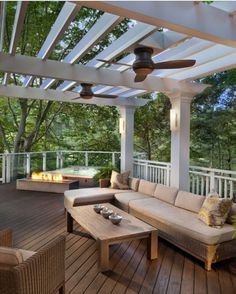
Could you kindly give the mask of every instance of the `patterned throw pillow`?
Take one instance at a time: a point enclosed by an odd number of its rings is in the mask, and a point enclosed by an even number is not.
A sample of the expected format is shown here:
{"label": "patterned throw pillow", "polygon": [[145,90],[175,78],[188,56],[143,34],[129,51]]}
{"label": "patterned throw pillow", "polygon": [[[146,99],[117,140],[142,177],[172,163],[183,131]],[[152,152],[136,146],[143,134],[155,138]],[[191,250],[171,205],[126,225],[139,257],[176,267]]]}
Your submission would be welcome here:
{"label": "patterned throw pillow", "polygon": [[111,184],[111,188],[118,189],[129,189],[128,183],[130,171],[127,171],[119,174],[118,172],[114,171],[112,171],[111,179],[110,180]]}
{"label": "patterned throw pillow", "polygon": [[219,198],[219,196],[215,194],[209,194],[206,198],[198,214],[198,218],[208,225],[213,227],[220,228],[223,226],[226,220],[232,205],[232,200],[228,199],[223,199]]}

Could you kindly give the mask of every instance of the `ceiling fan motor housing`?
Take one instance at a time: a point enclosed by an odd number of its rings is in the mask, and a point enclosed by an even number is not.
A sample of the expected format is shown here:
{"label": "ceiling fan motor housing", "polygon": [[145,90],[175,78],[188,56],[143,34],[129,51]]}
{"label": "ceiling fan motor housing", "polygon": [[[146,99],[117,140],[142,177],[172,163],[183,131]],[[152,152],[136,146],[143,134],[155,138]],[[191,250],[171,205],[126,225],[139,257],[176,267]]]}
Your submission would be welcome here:
{"label": "ceiling fan motor housing", "polygon": [[82,90],[80,92],[80,97],[84,99],[91,99],[92,96],[93,98],[93,93],[92,89],[91,89],[93,85],[91,84],[85,83],[81,83]]}
{"label": "ceiling fan motor housing", "polygon": [[153,49],[148,47],[139,47],[134,50],[135,57],[136,56],[135,60],[133,64],[133,69],[136,74],[144,75],[148,75],[149,74],[153,71],[154,67],[154,63],[152,60]]}

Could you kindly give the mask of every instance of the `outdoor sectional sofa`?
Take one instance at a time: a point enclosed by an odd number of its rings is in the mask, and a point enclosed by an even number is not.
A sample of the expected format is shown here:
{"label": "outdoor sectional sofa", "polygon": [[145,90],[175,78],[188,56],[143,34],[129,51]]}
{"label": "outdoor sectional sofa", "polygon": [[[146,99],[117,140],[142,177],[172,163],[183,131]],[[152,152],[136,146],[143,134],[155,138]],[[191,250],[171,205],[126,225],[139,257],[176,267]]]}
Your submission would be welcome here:
{"label": "outdoor sectional sofa", "polygon": [[[108,188],[109,182],[107,179],[100,182],[100,187],[65,191],[64,204],[67,211],[68,227],[70,224],[74,206],[93,204],[97,203],[112,202],[118,207],[157,228],[159,236],[205,262],[205,270],[211,270],[211,264],[223,260],[236,256],[236,241],[233,237],[234,231],[232,224],[226,223],[221,229],[208,226],[198,219],[198,213],[203,203],[205,197],[162,185],[133,178],[129,178],[129,190],[121,190]],[[234,204],[229,215],[236,214],[236,204]]]}

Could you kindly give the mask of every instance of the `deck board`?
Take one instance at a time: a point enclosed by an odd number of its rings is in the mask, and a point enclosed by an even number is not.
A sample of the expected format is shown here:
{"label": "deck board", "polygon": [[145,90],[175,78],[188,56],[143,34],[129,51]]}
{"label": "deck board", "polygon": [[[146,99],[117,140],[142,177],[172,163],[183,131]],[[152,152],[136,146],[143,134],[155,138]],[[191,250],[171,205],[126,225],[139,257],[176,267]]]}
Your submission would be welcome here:
{"label": "deck board", "polygon": [[0,185],[0,229],[8,227],[12,228],[14,232],[14,246],[37,251],[52,240],[58,235],[62,234],[66,236],[66,293],[78,294],[83,293],[91,294],[96,293],[111,293],[118,294],[125,293],[129,294],[138,293],[166,293],[170,294],[177,293],[185,294],[200,293],[218,294],[223,293],[235,293],[236,287],[236,276],[229,273],[226,261],[213,266],[213,272],[205,272],[203,263],[160,238],[159,243],[159,255],[158,260],[151,262],[146,258],[146,242],[138,240],[111,246],[110,255],[110,261],[112,270],[104,274],[97,271],[97,249],[96,242],[86,234],[82,228],[76,224],[74,234],[67,234],[63,202],[63,195],[55,194],[25,191],[15,191],[15,184]]}

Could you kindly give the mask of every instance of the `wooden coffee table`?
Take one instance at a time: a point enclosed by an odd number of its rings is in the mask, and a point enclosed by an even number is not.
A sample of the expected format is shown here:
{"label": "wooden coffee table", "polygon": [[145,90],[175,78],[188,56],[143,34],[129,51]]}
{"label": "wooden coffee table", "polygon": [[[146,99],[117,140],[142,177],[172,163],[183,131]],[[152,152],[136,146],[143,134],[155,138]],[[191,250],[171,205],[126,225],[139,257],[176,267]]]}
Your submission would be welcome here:
{"label": "wooden coffee table", "polygon": [[151,226],[131,215],[121,210],[114,206],[109,203],[105,203],[104,206],[108,207],[123,216],[122,222],[118,225],[113,225],[109,219],[105,219],[102,215],[96,213],[93,209],[93,205],[90,205],[75,207],[69,212],[67,214],[67,228],[68,232],[73,232],[73,219],[78,223],[87,231],[97,240],[99,251],[99,269],[103,272],[109,270],[109,245],[123,242],[138,239],[147,239],[147,255],[148,259],[152,260],[158,258],[158,240],[157,229]]}

